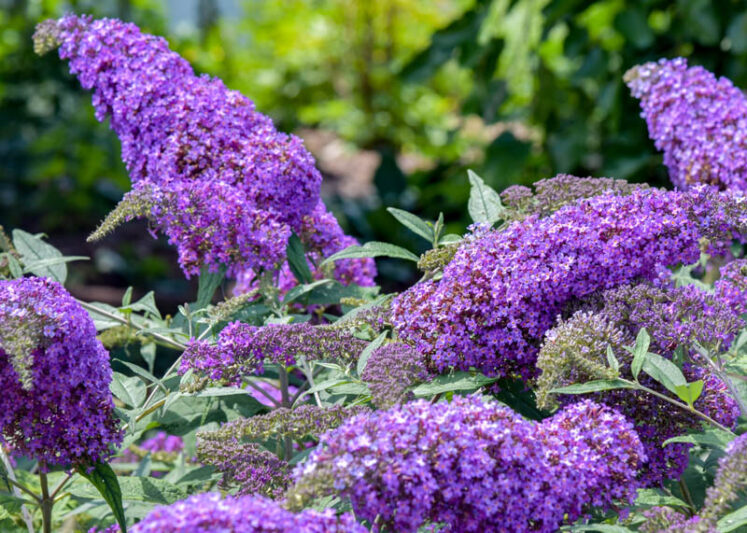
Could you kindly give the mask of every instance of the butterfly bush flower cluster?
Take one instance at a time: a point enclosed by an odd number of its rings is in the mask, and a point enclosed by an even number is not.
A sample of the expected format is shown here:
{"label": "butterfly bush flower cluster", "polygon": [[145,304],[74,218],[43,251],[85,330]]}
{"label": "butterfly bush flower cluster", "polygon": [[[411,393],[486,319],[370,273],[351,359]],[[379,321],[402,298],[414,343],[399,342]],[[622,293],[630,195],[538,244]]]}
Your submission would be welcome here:
{"label": "butterfly bush flower cluster", "polygon": [[[536,374],[535,363],[540,341],[565,306],[596,291],[615,287],[640,277],[654,279],[662,266],[694,263],[699,257],[702,238],[707,238],[712,252],[720,251],[744,225],[747,206],[743,199],[702,189],[689,193],[651,189],[637,189],[628,195],[604,194],[567,205],[544,219],[533,215],[500,231],[476,227],[444,270],[442,279],[418,283],[394,299],[392,306],[393,324],[401,337],[413,343],[428,359],[429,367],[435,370],[476,367],[488,375],[503,376],[518,374],[526,378]],[[739,205],[731,212],[724,207],[735,203]]]}
{"label": "butterfly bush flower cluster", "polygon": [[408,391],[411,386],[428,378],[428,373],[422,356],[410,345],[399,342],[384,344],[370,355],[361,377],[367,384],[371,393],[373,402],[378,408],[385,409],[399,403],[403,403],[412,399],[412,394]]}
{"label": "butterfly bush flower cluster", "polygon": [[528,216],[535,215],[542,217],[549,215],[566,205],[572,204],[581,199],[594,197],[603,194],[629,195],[635,190],[650,188],[645,184],[636,184],[620,179],[586,177],[582,178],[566,174],[560,174],[552,178],[539,180],[533,184],[534,192],[528,187],[521,185],[514,185],[507,188],[499,195],[506,206],[505,220],[520,220]]}
{"label": "butterfly bush flower cluster", "polygon": [[635,472],[645,456],[637,436],[628,422],[608,408],[585,402],[540,424],[528,421],[498,403],[474,397],[455,397],[451,403],[416,401],[394,408],[352,418],[336,430],[325,434],[307,462],[298,466],[294,474],[297,481],[288,494],[289,505],[301,505],[316,497],[332,494],[342,494],[350,499],[357,516],[373,521],[377,516],[380,524],[394,531],[413,532],[426,522],[443,523],[456,532],[555,531],[564,520],[574,521],[591,505],[607,507],[615,500],[632,501],[635,494]]}
{"label": "butterfly bush flower cluster", "polygon": [[274,324],[258,327],[239,322],[233,322],[221,331],[216,344],[194,340],[190,341],[182,359],[180,370],[183,373],[191,369],[214,380],[224,380],[230,383],[238,384],[243,376],[264,372],[264,361],[285,365],[295,364],[297,356],[302,356],[309,360],[326,358],[340,360],[351,360],[357,357],[366,346],[366,342],[356,338],[344,329],[321,326],[313,326],[307,323],[293,324]]}
{"label": "butterfly bush flower cluster", "polygon": [[684,57],[671,60],[664,59],[635,67],[626,73],[624,78],[633,96],[641,101],[642,116],[647,122],[650,137],[654,140],[656,148],[662,151],[672,181],[677,187],[686,188],[696,183],[707,183],[725,189],[747,190],[747,138],[744,133],[747,128],[747,97],[726,78],[718,78],[700,66],[689,67]]}
{"label": "butterfly bush flower cluster", "polygon": [[[644,327],[651,335],[650,350],[670,358],[676,347],[697,341],[704,345],[725,346],[744,325],[738,311],[720,301],[717,296],[693,285],[680,287],[639,283],[605,291],[597,300],[603,302],[602,307],[594,311],[580,310],[548,331],[539,353],[537,367],[543,372],[535,382],[539,407],[551,408],[557,399],[562,406],[578,401],[579,396],[561,395],[556,398],[550,391],[555,388],[596,379],[611,379],[619,375],[632,380],[630,365],[633,357],[622,347],[633,344],[636,333]],[[613,407],[633,421],[649,459],[639,476],[645,485],[659,485],[662,481],[680,476],[688,464],[690,445],[679,443],[662,446],[666,440],[701,427],[698,419],[660,399],[645,392],[621,389],[594,393],[594,400]],[[685,362],[682,370],[688,382],[704,380],[704,391],[694,406],[725,426],[733,426],[739,415],[738,405],[729,393],[726,384],[705,368]],[[654,380],[643,374],[638,377],[642,384],[663,394],[669,393]],[[608,344],[620,362],[619,372],[609,367],[607,357]]]}
{"label": "butterfly bush flower cluster", "polygon": [[351,515],[347,514],[337,516],[332,508],[322,511],[308,510],[295,514],[288,511],[275,502],[264,497],[252,495],[222,498],[219,493],[205,493],[194,495],[168,506],[158,506],[140,522],[128,529],[135,533],[213,533],[217,531],[251,533],[284,533],[292,531],[296,533],[366,533],[367,529],[357,523]]}
{"label": "butterfly bush flower cluster", "polygon": [[[95,20],[87,16],[70,15],[40,24],[35,35],[35,49],[40,53],[59,47],[59,58],[69,60],[71,73],[77,76],[83,88],[93,90],[93,102],[98,120],[109,119],[122,144],[122,156],[134,185],[111,220],[146,216],[178,247],[180,264],[187,275],[198,273],[202,265],[214,270],[223,264],[234,277],[247,270],[274,269],[284,262],[286,245],[292,231],[307,233],[313,245],[315,235],[326,253],[351,241],[320,202],[321,176],[299,138],[277,131],[269,118],[256,111],[253,102],[236,91],[229,90],[220,79],[196,75],[188,62],[170,49],[164,38],[144,34],[133,24],[113,19]],[[340,267],[343,279],[370,282],[374,273],[371,261],[352,261]],[[307,227],[317,221],[320,228]]]}
{"label": "butterfly bush flower cluster", "polygon": [[720,272],[721,279],[717,280],[714,287],[719,300],[742,314],[747,312],[747,260],[742,259],[731,262],[721,267]]}
{"label": "butterfly bush flower cluster", "polygon": [[273,453],[254,443],[230,439],[199,439],[197,445],[197,456],[203,464],[214,466],[216,470],[223,475],[218,486],[224,490],[236,489],[238,495],[258,494],[275,499],[282,497],[290,481],[288,473],[289,465]]}
{"label": "butterfly bush flower cluster", "polygon": [[690,518],[667,507],[655,507],[646,513],[648,520],[642,525],[640,530],[645,533],[719,533],[718,520],[729,512],[732,504],[740,498],[747,494],[747,434],[743,434],[731,442],[727,447],[725,456],[719,460],[719,466],[712,486],[707,489],[705,501],[703,507],[698,514]]}
{"label": "butterfly bush flower cluster", "polygon": [[96,330],[90,316],[61,285],[45,278],[22,278],[0,282],[0,388],[3,392],[3,408],[0,414],[0,437],[19,454],[38,460],[43,470],[53,465],[83,465],[110,457],[113,446],[120,443],[122,438],[113,413],[114,404],[109,389],[112,376],[107,352],[96,338]]}

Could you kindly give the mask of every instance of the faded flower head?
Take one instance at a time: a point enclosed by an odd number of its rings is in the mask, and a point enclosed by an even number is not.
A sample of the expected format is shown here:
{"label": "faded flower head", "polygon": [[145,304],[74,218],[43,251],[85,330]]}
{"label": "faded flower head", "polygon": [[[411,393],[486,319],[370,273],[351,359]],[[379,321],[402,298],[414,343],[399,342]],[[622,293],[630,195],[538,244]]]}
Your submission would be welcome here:
{"label": "faded flower head", "polygon": [[367,383],[372,396],[373,403],[379,408],[385,409],[412,399],[412,394],[408,392],[411,386],[426,379],[428,375],[423,358],[412,346],[399,342],[384,344],[370,355],[361,377]]}
{"label": "faded flower head", "polygon": [[562,207],[574,203],[579,200],[604,194],[627,195],[638,189],[648,189],[649,185],[632,183],[620,179],[587,177],[583,178],[565,174],[559,174],[554,177],[537,181],[533,184],[534,192],[529,188],[521,185],[510,186],[501,193],[501,198],[506,205],[507,211],[507,220],[520,220],[528,216],[535,215],[542,217],[548,216]]}
{"label": "faded flower head", "polygon": [[298,466],[295,472],[296,483],[288,493],[289,505],[298,506],[326,494],[340,494],[350,499],[358,516],[371,520],[378,516],[381,524],[394,531],[412,532],[427,522],[444,523],[455,531],[555,531],[564,520],[574,521],[590,505],[609,506],[614,498],[630,502],[635,494],[635,471],[645,457],[632,425],[609,409],[586,402],[541,424],[525,421],[508,408],[476,396],[464,397],[454,396],[452,403],[417,401],[394,408],[352,418],[337,429],[324,435],[306,463]]}
{"label": "faded flower head", "polygon": [[291,324],[274,324],[258,327],[239,322],[233,322],[220,332],[217,344],[211,344],[206,341],[191,340],[185,352],[180,369],[182,373],[192,369],[214,380],[225,380],[234,384],[239,383],[242,376],[264,372],[264,361],[286,365],[295,364],[297,357],[303,355],[307,360],[326,359],[347,361],[356,358],[365,347],[365,341],[355,338],[347,330],[323,326],[313,326],[307,323]]}
{"label": "faded flower head", "polygon": [[642,117],[646,119],[650,136],[655,142],[656,148],[664,152],[664,163],[669,169],[671,180],[677,187],[686,188],[696,183],[714,184],[722,189],[747,190],[747,138],[744,133],[747,128],[747,97],[725,77],[718,78],[700,66],[689,67],[684,57],[671,60],[663,59],[638,66],[627,72],[624,79],[630,88],[633,96],[641,101]]}
{"label": "faded flower head", "polygon": [[327,407],[321,407],[309,404],[304,404],[293,409],[283,407],[275,409],[267,414],[257,415],[247,418],[239,418],[224,424],[217,431],[199,433],[200,439],[204,441],[210,440],[239,441],[246,439],[258,441],[264,441],[275,438],[290,438],[297,441],[312,437],[316,437],[330,430],[338,427],[351,417],[369,412],[368,408],[361,406],[351,406],[335,405]]}
{"label": "faded flower head", "polygon": [[608,345],[617,354],[621,353],[624,345],[631,344],[631,336],[602,314],[584,311],[579,311],[566,320],[559,320],[556,326],[547,332],[538,356],[537,366],[542,372],[536,381],[535,391],[538,407],[545,409],[553,407],[553,400],[549,390],[577,383],[600,379],[613,379],[620,374],[608,365],[607,350]]}
{"label": "faded flower head", "polygon": [[9,281],[0,281],[0,387],[3,391],[5,408],[0,413],[0,435],[19,453],[38,460],[44,469],[52,465],[80,465],[109,457],[121,438],[113,412],[114,405],[109,389],[111,374],[108,354],[96,337],[96,330],[88,314],[62,286],[45,278],[22,278]]}
{"label": "faded flower head", "polygon": [[333,509],[321,511],[308,510],[295,514],[288,511],[275,502],[264,497],[251,495],[245,496],[223,498],[219,493],[204,493],[195,495],[168,506],[158,506],[142,520],[129,529],[135,533],[213,533],[217,532],[270,533],[366,533],[367,529],[357,523],[350,514],[337,515]]}

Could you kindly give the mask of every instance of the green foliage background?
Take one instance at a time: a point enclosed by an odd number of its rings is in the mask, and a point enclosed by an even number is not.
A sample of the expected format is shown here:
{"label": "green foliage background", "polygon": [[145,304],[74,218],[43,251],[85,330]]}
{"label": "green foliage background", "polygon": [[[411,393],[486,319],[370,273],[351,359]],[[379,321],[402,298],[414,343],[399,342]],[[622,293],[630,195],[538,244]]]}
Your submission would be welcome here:
{"label": "green foliage background", "polygon": [[[133,20],[146,31],[161,34],[201,72],[211,73],[248,96],[285,131],[318,131],[335,137],[348,154],[379,153],[379,162],[370,191],[356,197],[332,194],[327,199],[349,231],[365,240],[379,239],[414,247],[422,245],[403,232],[383,206],[398,206],[432,219],[444,211],[448,231],[460,232],[469,221],[463,209],[468,196],[467,167],[475,170],[498,191],[514,183],[528,183],[563,172],[668,184],[666,174],[636,105],[622,82],[622,74],[636,63],[681,55],[747,88],[747,0],[622,1],[534,0],[253,0],[173,2],[138,0],[77,1],[41,0],[0,0],[0,224],[50,233],[52,241],[68,253],[88,253],[81,241],[129,187],[115,135],[94,119],[89,97],[54,56],[35,57],[30,38],[36,22],[71,11]],[[170,248],[151,242],[141,226],[101,244],[109,255],[97,257],[81,281],[120,285],[149,283],[146,288],[183,290]],[[380,264],[384,283],[400,284],[413,274],[385,261]],[[190,23],[175,20],[174,5],[189,15]]]}

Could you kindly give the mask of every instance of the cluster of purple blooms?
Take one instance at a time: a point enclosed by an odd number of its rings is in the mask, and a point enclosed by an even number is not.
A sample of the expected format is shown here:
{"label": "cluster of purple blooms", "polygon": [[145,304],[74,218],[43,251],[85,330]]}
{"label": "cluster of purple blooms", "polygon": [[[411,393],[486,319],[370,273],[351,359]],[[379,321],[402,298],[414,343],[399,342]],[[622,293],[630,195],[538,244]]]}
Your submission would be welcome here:
{"label": "cluster of purple blooms", "polygon": [[366,533],[367,529],[357,523],[351,515],[345,514],[338,516],[332,508],[321,511],[308,510],[295,514],[288,511],[272,500],[258,496],[223,497],[217,493],[204,493],[195,495],[171,505],[158,507],[129,530],[135,533],[204,533],[227,532],[256,533]]}
{"label": "cluster of purple blooms", "polygon": [[[539,403],[546,408],[550,402],[548,391],[554,388],[595,379],[610,379],[618,375],[607,366],[606,348],[608,344],[621,361],[620,374],[632,380],[630,368],[632,357],[622,347],[632,345],[638,330],[645,328],[651,336],[650,350],[671,359],[676,348],[690,346],[696,342],[715,350],[728,348],[736,333],[746,326],[740,316],[746,309],[721,300],[719,295],[726,280],[717,281],[714,294],[694,285],[678,287],[659,281],[659,283],[643,282],[614,288],[592,297],[587,309],[582,309],[547,332],[536,364],[542,372],[536,383]],[[658,485],[664,480],[679,477],[687,466],[690,446],[679,443],[662,446],[666,440],[701,427],[698,419],[647,393],[627,390],[614,390],[594,394],[594,400],[613,407],[633,421],[646,450],[648,461],[639,476],[645,485]],[[695,403],[695,407],[728,428],[734,425],[739,415],[739,408],[725,384],[704,365],[684,363],[682,370],[688,382],[704,380],[703,393]],[[640,375],[641,383],[663,394],[669,394],[662,386],[647,376]],[[565,405],[578,401],[578,396],[566,395],[559,398],[560,404]],[[689,357],[701,357],[694,351]]]}
{"label": "cluster of purple blooms", "polygon": [[0,414],[0,438],[12,446],[16,453],[39,460],[42,470],[54,465],[84,465],[110,456],[113,448],[122,438],[113,413],[114,404],[109,388],[112,376],[107,352],[96,338],[96,330],[90,316],[61,285],[45,278],[21,278],[16,280],[0,281],[0,388],[3,392],[3,408]]}
{"label": "cluster of purple blooms", "polygon": [[290,324],[270,324],[263,327],[258,327],[239,322],[233,322],[221,331],[216,345],[205,341],[191,340],[185,352],[179,369],[183,373],[191,369],[214,380],[224,380],[237,385],[243,376],[263,373],[265,361],[285,365],[295,364],[298,356],[304,356],[307,361],[324,358],[339,360],[351,360],[357,357],[366,346],[366,342],[352,336],[347,330],[325,326],[314,326],[308,323]]}
{"label": "cluster of purple blooms", "polygon": [[316,497],[338,493],[351,499],[356,515],[396,531],[412,532],[428,522],[446,524],[453,532],[554,531],[566,520],[573,522],[592,506],[608,507],[615,501],[629,502],[635,497],[636,471],[645,458],[642,446],[630,423],[610,409],[588,402],[579,403],[540,423],[527,421],[500,404],[480,398],[455,396],[451,403],[416,401],[392,409],[354,417],[337,429],[324,435],[306,463],[299,465],[294,473],[296,481],[288,494],[288,504],[301,506]]}
{"label": "cluster of purple blooms", "polygon": [[[568,205],[546,217],[530,216],[499,231],[477,226],[444,269],[442,279],[418,283],[394,299],[392,306],[392,322],[401,337],[413,343],[428,359],[429,368],[438,371],[452,367],[465,370],[474,367],[489,375],[531,377],[536,374],[535,362],[542,337],[566,306],[595,292],[627,283],[637,278],[654,279],[663,267],[680,263],[691,264],[699,258],[702,240],[708,237],[711,251],[718,252],[744,224],[747,205],[743,198],[702,189],[691,192],[638,189],[626,195],[609,192]],[[738,210],[725,209],[730,205],[738,205]]]}
{"label": "cluster of purple blooms", "polygon": [[290,482],[288,463],[256,443],[242,442],[238,440],[208,439],[198,439],[197,452],[199,460],[204,464],[214,466],[216,470],[223,475],[218,486],[224,490],[231,490],[236,489],[236,493],[241,495],[258,494],[275,499],[281,498]]}
{"label": "cluster of purple blooms", "polygon": [[647,122],[649,133],[657,149],[664,152],[664,163],[669,169],[671,180],[676,186],[684,189],[698,183],[715,185],[723,189],[747,190],[747,122],[747,97],[726,78],[718,78],[700,66],[689,67],[684,57],[671,60],[664,59],[635,67],[624,75],[634,97],[640,99],[643,117]]}
{"label": "cluster of purple blooms", "polygon": [[[41,53],[59,47],[60,58],[69,60],[71,70],[85,89],[92,89],[96,117],[102,121],[107,117],[122,143],[122,156],[134,184],[124,203],[142,204],[147,216],[178,247],[180,264],[187,275],[198,273],[202,265],[214,270],[225,264],[230,275],[237,276],[248,271],[279,268],[285,259],[285,249],[292,230],[305,236],[312,249],[308,259],[340,250],[355,241],[343,233],[339,225],[320,200],[321,176],[299,138],[277,131],[269,118],[256,111],[253,103],[238,92],[227,89],[221,80],[195,74],[188,62],[169,49],[166,39],[141,33],[136,25],[113,19],[95,20],[88,16],[70,15],[40,24],[35,35],[36,50]],[[375,272],[372,260],[347,260],[335,272],[342,281],[371,285]]]}
{"label": "cluster of purple blooms", "polygon": [[411,400],[413,395],[408,390],[414,384],[427,380],[428,375],[423,358],[412,346],[399,342],[392,342],[384,345],[375,350],[370,356],[360,378],[367,384],[372,396],[372,401],[378,408],[383,409]]}

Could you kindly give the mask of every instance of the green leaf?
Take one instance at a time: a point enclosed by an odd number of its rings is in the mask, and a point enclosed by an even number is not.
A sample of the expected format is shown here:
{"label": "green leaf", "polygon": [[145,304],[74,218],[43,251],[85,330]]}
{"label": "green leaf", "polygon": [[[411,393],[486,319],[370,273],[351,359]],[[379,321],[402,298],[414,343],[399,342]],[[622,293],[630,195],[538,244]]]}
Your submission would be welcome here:
{"label": "green leaf", "polygon": [[615,355],[611,345],[608,344],[606,349],[607,359],[609,366],[618,373],[620,367],[619,362]]}
{"label": "green leaf", "polygon": [[313,278],[305,254],[304,246],[300,238],[293,232],[287,243],[286,252],[288,264],[291,271],[298,282],[302,284],[307,284],[312,282]]}
{"label": "green leaf", "polygon": [[129,286],[123,295],[122,299],[122,303],[121,307],[125,308],[130,305],[132,297],[133,291],[133,287]]}
{"label": "green leaf", "polygon": [[[63,257],[60,251],[38,237],[19,229],[15,229],[12,233],[13,237],[13,244],[21,256],[23,263],[27,266],[32,263],[47,259],[57,259]],[[30,271],[38,276],[45,276],[64,285],[67,275],[67,266],[63,263],[44,266],[36,269]]]}
{"label": "green leaf", "polygon": [[460,242],[463,238],[459,235],[455,234],[449,234],[445,235],[439,239],[439,243],[440,245],[449,244]]}
{"label": "green leaf", "polygon": [[99,461],[90,472],[84,466],[77,469],[78,473],[89,481],[97,490],[109,506],[115,518],[123,533],[126,533],[126,520],[122,500],[122,494],[118,479],[111,467],[107,463]]}
{"label": "green leaf", "polygon": [[551,393],[568,394],[583,394],[602,391],[620,389],[627,389],[634,388],[634,386],[622,380],[616,379],[611,380],[595,380],[584,383],[571,385],[550,390]]}
{"label": "green leaf", "polygon": [[620,525],[604,524],[589,524],[587,525],[576,525],[561,529],[561,531],[584,532],[614,533],[631,533],[634,531]]}
{"label": "green leaf", "polygon": [[323,261],[320,266],[333,262],[338,259],[351,258],[378,257],[382,256],[387,257],[404,259],[417,262],[419,258],[413,253],[401,247],[387,243],[375,241],[371,241],[362,246],[358,245],[352,245],[334,254]]}
{"label": "green leaf", "polygon": [[26,264],[23,270],[24,273],[35,273],[49,267],[67,263],[68,262],[89,260],[90,258],[86,256],[64,256],[31,261]]}
{"label": "green leaf", "polygon": [[232,396],[241,395],[249,395],[248,391],[244,389],[235,387],[211,387],[191,395],[198,398],[215,397]]}
{"label": "green leaf", "polygon": [[504,216],[505,210],[499,195],[496,191],[484,183],[482,179],[472,171],[468,169],[468,176],[471,187],[468,205],[468,209],[470,216],[475,223],[486,223],[492,226],[496,222]]}
{"label": "green leaf", "polygon": [[663,385],[670,391],[677,394],[677,387],[686,386],[687,382],[681,370],[673,363],[667,359],[657,354],[651,353],[647,353],[642,366],[644,372]]}
{"label": "green leaf", "polygon": [[135,373],[149,382],[157,385],[165,391],[163,392],[167,392],[167,390],[161,381],[157,378],[151,373],[143,368],[127,361],[122,360],[118,360],[119,363],[123,364],[129,368]]}
{"label": "green leaf", "polygon": [[412,390],[413,394],[418,397],[432,396],[438,394],[455,391],[466,391],[475,390],[498,381],[498,378],[493,378],[485,376],[481,374],[474,374],[467,372],[460,371],[449,375],[438,376],[430,382],[419,385]]}
{"label": "green leaf", "polygon": [[387,332],[382,333],[367,345],[365,349],[361,353],[358,359],[357,364],[357,372],[358,376],[361,376],[366,366],[368,360],[373,352],[381,346],[384,342],[387,336]]}
{"label": "green leaf", "polygon": [[150,291],[136,302],[131,304],[127,304],[130,310],[137,312],[142,312],[149,313],[161,319],[161,315],[156,305],[154,291]]}
{"label": "green leaf", "polygon": [[747,524],[747,506],[744,506],[732,512],[721,518],[718,522],[718,531],[724,533],[728,533],[737,529]]}
{"label": "green leaf", "polygon": [[690,508],[689,504],[682,500],[676,497],[662,493],[659,489],[638,489],[638,493],[635,502],[635,507],[651,507],[660,506],[681,507]]}
{"label": "green leaf", "polygon": [[[132,475],[133,476],[123,476],[118,478],[121,497],[123,501],[140,501],[167,505],[179,500],[187,497],[184,491],[172,483],[157,478]],[[80,485],[70,488],[69,492],[74,495],[81,498],[94,498],[98,495],[86,485]]]}
{"label": "green leaf", "polygon": [[645,328],[642,328],[637,335],[635,345],[632,351],[634,357],[631,366],[631,371],[636,381],[643,366],[643,364],[648,354],[648,349],[650,345],[650,337]]}
{"label": "green leaf", "polygon": [[5,256],[11,274],[14,278],[18,278],[22,277],[23,273],[23,269],[17,258],[11,253],[5,252],[6,253],[0,254],[0,258]]}
{"label": "green leaf", "polygon": [[225,268],[221,268],[218,272],[209,272],[207,267],[202,266],[199,278],[198,291],[196,302],[190,307],[193,312],[207,307],[211,302],[214,294],[225,278]]}
{"label": "green leaf", "polygon": [[142,381],[137,377],[129,377],[117,372],[113,372],[112,381],[110,387],[113,394],[125,404],[134,408],[140,407],[145,400],[146,394],[146,388]]}
{"label": "green leaf", "polygon": [[323,279],[310,283],[296,286],[287,292],[283,300],[283,305],[286,305],[311,292],[318,287],[334,283],[334,280],[328,279]]}
{"label": "green leaf", "polygon": [[671,438],[665,441],[661,446],[666,446],[672,443],[686,443],[699,445],[705,447],[720,449],[725,449],[728,444],[736,437],[733,433],[714,428],[701,433],[683,435]]}
{"label": "green leaf", "polygon": [[691,407],[693,407],[694,402],[699,398],[703,390],[704,386],[703,380],[697,380],[697,381],[683,385],[676,385],[674,393]]}
{"label": "green leaf", "polygon": [[426,240],[430,243],[434,240],[435,236],[433,227],[416,215],[400,209],[390,207],[386,210],[391,214],[402,224],[413,232]]}

